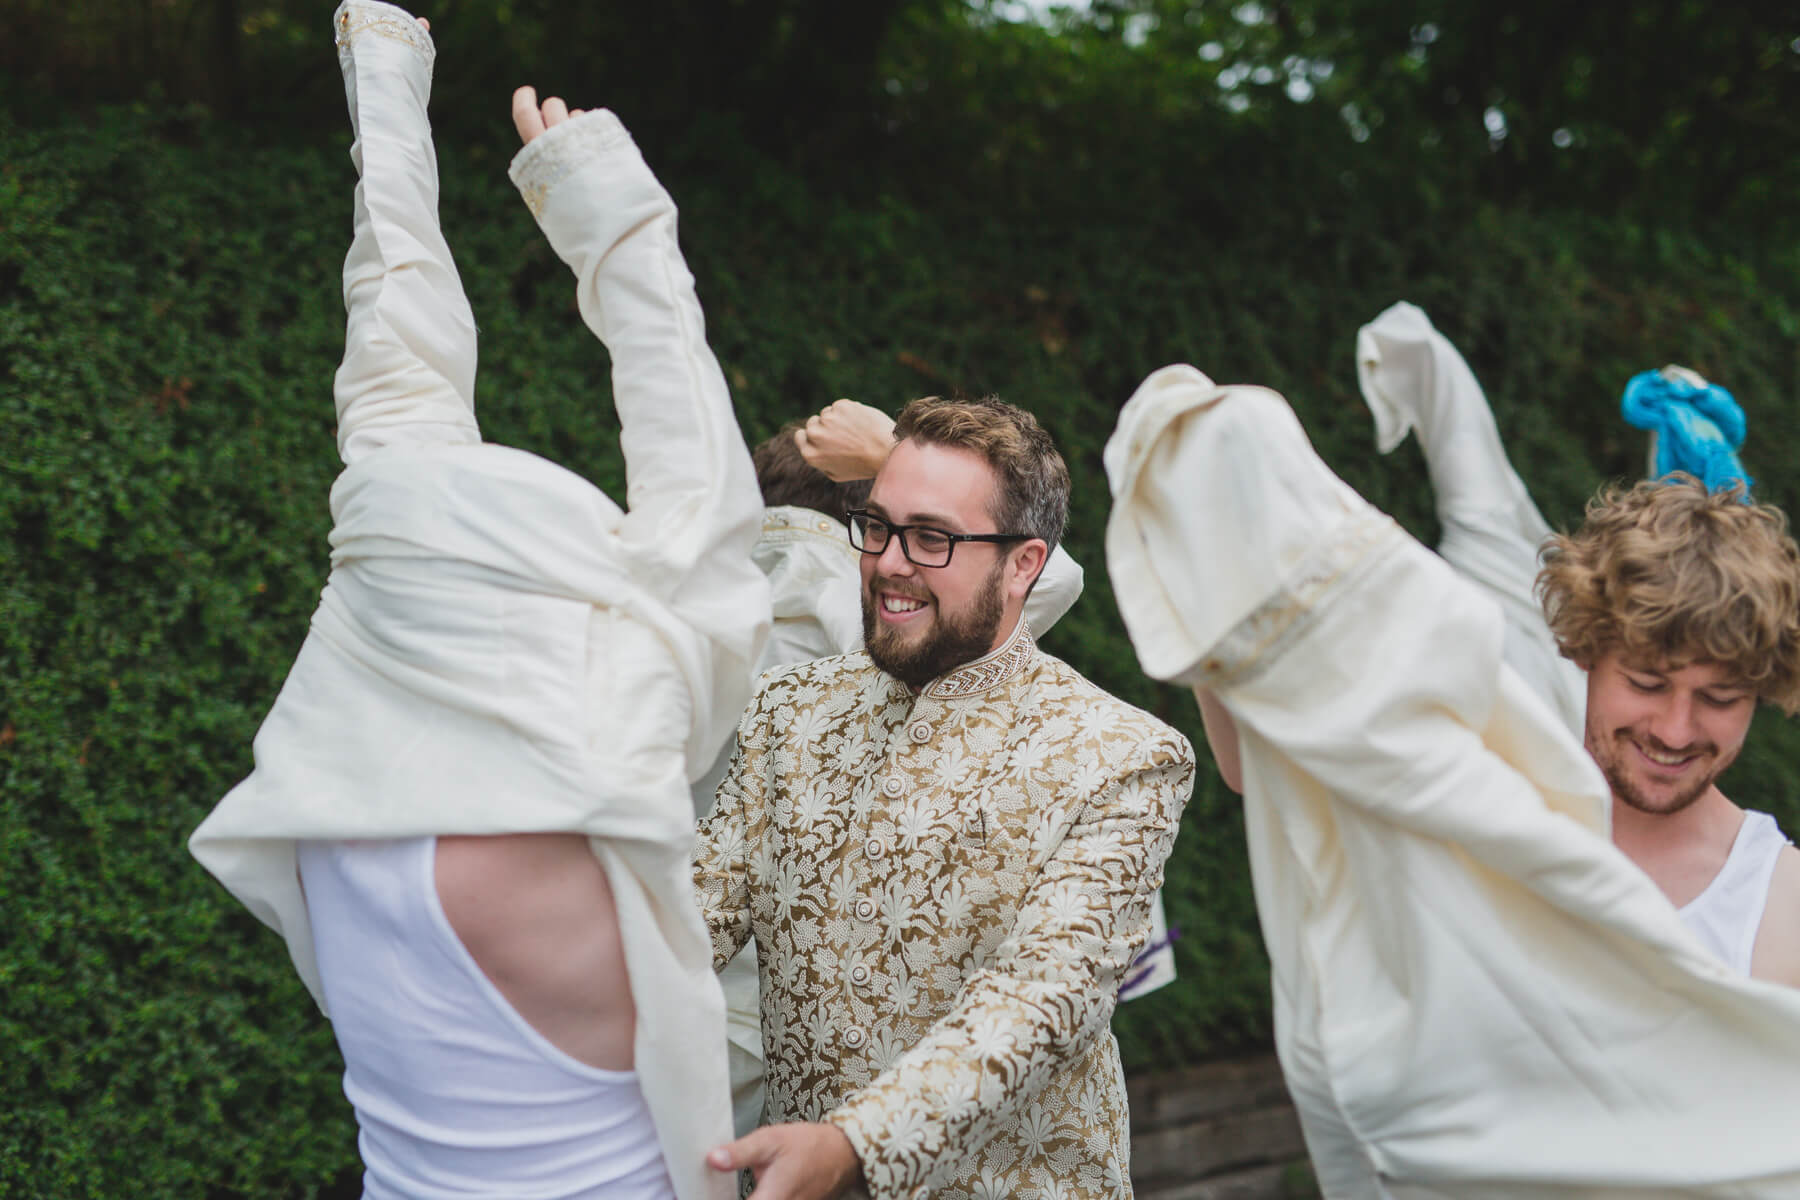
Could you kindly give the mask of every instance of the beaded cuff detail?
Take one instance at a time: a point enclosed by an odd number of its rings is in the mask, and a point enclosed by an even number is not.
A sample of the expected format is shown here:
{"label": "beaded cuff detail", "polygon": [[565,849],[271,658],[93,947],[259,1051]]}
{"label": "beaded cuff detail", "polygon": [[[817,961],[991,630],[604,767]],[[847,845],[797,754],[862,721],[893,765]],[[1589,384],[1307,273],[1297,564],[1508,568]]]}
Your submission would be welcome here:
{"label": "beaded cuff detail", "polygon": [[406,44],[419,52],[430,66],[435,62],[435,46],[430,36],[412,16],[396,6],[367,0],[346,0],[338,8],[333,20],[336,46],[341,57],[348,55],[356,41],[365,37],[380,37]]}
{"label": "beaded cuff detail", "polygon": [[509,165],[509,175],[534,217],[540,217],[550,192],[566,177],[582,165],[618,144],[629,140],[629,136],[614,114],[604,108],[585,112],[548,129],[522,148]]}

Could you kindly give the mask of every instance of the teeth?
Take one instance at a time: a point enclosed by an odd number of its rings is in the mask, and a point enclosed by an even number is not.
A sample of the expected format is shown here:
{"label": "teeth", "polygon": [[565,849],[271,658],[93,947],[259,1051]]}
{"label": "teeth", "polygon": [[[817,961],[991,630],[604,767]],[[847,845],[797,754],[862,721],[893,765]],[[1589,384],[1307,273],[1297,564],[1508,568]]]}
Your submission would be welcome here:
{"label": "teeth", "polygon": [[1657,752],[1645,747],[1640,746],[1641,751],[1654,762],[1667,766],[1676,766],[1686,761],[1686,755],[1670,755]]}
{"label": "teeth", "polygon": [[884,596],[883,601],[883,609],[891,613],[901,613],[915,611],[926,606],[923,601],[913,600],[892,596]]}

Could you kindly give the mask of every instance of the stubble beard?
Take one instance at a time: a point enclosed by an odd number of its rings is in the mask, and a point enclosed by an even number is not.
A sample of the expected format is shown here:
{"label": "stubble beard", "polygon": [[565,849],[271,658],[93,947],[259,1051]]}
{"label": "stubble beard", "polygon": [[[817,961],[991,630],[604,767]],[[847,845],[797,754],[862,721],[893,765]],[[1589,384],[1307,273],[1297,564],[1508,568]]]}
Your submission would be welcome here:
{"label": "stubble beard", "polygon": [[895,581],[876,575],[863,588],[862,618],[865,649],[876,666],[914,689],[985,655],[994,644],[1004,612],[1001,563],[990,573],[986,584],[968,610],[956,616],[947,615],[941,607],[935,609],[932,627],[923,639],[911,645],[900,631],[882,623],[876,611],[876,594],[883,586],[894,588]]}
{"label": "stubble beard", "polygon": [[1626,757],[1636,752],[1624,730],[1617,731],[1602,743],[1590,727],[1586,739],[1588,751],[1601,770],[1613,797],[1632,809],[1653,816],[1671,816],[1683,811],[1701,798],[1730,763],[1717,761],[1715,747],[1699,747],[1703,753],[1711,752],[1715,757],[1712,768],[1692,784],[1665,800],[1654,800],[1640,788],[1625,765]]}

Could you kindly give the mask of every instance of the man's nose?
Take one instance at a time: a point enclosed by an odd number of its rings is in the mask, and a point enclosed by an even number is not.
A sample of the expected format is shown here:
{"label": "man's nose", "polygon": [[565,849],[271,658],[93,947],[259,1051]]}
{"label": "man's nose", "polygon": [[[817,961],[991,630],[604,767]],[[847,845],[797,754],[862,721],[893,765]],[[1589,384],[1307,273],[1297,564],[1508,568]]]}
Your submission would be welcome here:
{"label": "man's nose", "polygon": [[1685,749],[1699,740],[1699,732],[1696,727],[1694,702],[1691,697],[1671,693],[1653,712],[1648,726],[1651,734],[1666,747],[1673,750]]}
{"label": "man's nose", "polygon": [[891,535],[876,559],[877,570],[883,575],[892,576],[912,573],[915,565],[904,555],[900,534]]}

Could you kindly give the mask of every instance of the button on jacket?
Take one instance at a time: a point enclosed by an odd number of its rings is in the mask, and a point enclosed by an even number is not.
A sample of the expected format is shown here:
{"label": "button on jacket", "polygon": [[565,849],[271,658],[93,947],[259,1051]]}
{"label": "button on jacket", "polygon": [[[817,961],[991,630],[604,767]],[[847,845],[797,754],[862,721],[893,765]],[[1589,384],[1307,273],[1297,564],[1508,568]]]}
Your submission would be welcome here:
{"label": "button on jacket", "polygon": [[1193,782],[1193,751],[1181,734],[1104,692],[1034,645],[1024,621],[1000,649],[913,692],[857,653],[769,673],[740,726],[737,754],[703,834],[694,877],[721,966],[753,932],[759,945],[769,1121],[832,1121],[851,1139],[873,1196],[1129,1196],[1127,1102],[1110,1020],[1119,984],[1148,931],[1150,904]]}

